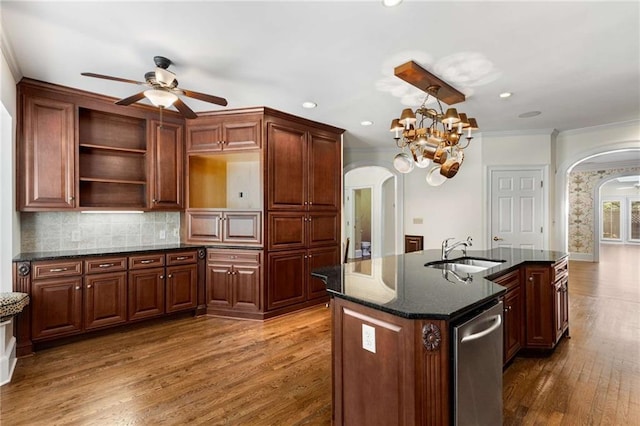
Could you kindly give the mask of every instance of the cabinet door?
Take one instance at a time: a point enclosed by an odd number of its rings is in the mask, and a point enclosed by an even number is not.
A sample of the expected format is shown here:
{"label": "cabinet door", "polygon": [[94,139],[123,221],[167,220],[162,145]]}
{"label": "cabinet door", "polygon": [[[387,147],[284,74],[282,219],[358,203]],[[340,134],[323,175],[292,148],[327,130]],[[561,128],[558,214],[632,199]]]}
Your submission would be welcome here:
{"label": "cabinet door", "polygon": [[32,339],[36,340],[51,337],[57,337],[81,333],[82,329],[82,277],[74,277],[43,280],[34,280],[31,295],[32,329]]}
{"label": "cabinet door", "polygon": [[268,123],[267,160],[268,168],[267,172],[268,178],[268,209],[279,210],[298,210],[306,208],[308,203],[307,196],[307,155],[306,132],[296,128],[283,126],[279,124]]}
{"label": "cabinet door", "polygon": [[222,240],[227,243],[234,243],[257,244],[262,242],[261,212],[254,211],[246,212],[237,211],[239,212],[225,212],[223,216],[222,227]]}
{"label": "cabinet door", "polygon": [[340,235],[340,215],[336,212],[323,212],[319,213],[309,213],[307,221],[308,237],[308,246],[313,247],[330,245],[334,245],[338,244]]}
{"label": "cabinet door", "polygon": [[22,141],[18,141],[18,152],[20,164],[18,176],[19,186],[19,209],[25,211],[74,208],[76,204],[75,197],[75,149],[74,126],[75,106],[71,103],[42,98],[29,97],[25,96],[23,106]]}
{"label": "cabinet door", "polygon": [[554,308],[555,326],[554,337],[556,342],[560,339],[568,327],[568,276],[564,275],[561,279],[557,281],[554,289],[555,291],[555,304]]}
{"label": "cabinet door", "polygon": [[127,321],[127,299],[126,272],[111,273],[88,275],[84,277],[85,291],[84,314],[85,330],[87,330],[123,323]]}
{"label": "cabinet door", "polygon": [[232,265],[224,263],[212,263],[207,265],[206,293],[207,307],[230,309],[233,305],[232,289],[231,284]]}
{"label": "cabinet door", "polygon": [[504,300],[504,363],[508,362],[519,351],[522,346],[523,338],[523,302],[520,288],[516,287],[506,293]]}
{"label": "cabinet door", "polygon": [[186,211],[187,229],[188,241],[215,242],[222,242],[222,232],[221,234],[223,213],[219,211],[213,211],[205,209],[190,209]]}
{"label": "cabinet door", "polygon": [[197,120],[187,124],[187,152],[214,152],[222,150],[222,125],[220,121],[216,119],[207,117],[202,117]]}
{"label": "cabinet door", "polygon": [[308,299],[313,299],[325,296],[327,295],[326,286],[323,281],[310,275],[313,270],[318,268],[340,264],[340,255],[339,246],[323,248],[309,250],[308,259],[309,268],[305,275],[306,275],[308,281],[307,290]]}
{"label": "cabinet door", "polygon": [[260,311],[261,307],[261,276],[260,265],[238,265],[233,265],[232,278],[232,306],[234,310],[251,311]]}
{"label": "cabinet door", "polygon": [[128,277],[128,314],[129,320],[135,320],[159,316],[164,313],[164,303],[165,299],[164,282],[164,268],[152,268],[130,271]]}
{"label": "cabinet door", "polygon": [[306,234],[308,215],[304,212],[270,212],[268,215],[268,246],[270,250],[287,249],[298,249],[305,248],[306,242],[305,234]]}
{"label": "cabinet door", "polygon": [[537,265],[525,266],[525,297],[526,303],[525,307],[526,327],[526,346],[533,348],[551,348],[554,344],[554,285],[551,281],[551,268],[545,265],[538,266]]}
{"label": "cabinet door", "polygon": [[311,132],[309,136],[308,161],[309,167],[308,195],[309,207],[315,210],[321,209],[338,210],[340,201],[342,168],[341,165],[341,144],[339,139],[335,136],[327,136]]}
{"label": "cabinet door", "polygon": [[257,116],[250,116],[245,118],[238,117],[233,120],[228,117],[222,124],[222,133],[223,151],[229,151],[252,150],[261,148],[261,119]]}
{"label": "cabinet door", "polygon": [[276,309],[303,302],[306,300],[306,250],[300,250],[298,251],[276,252],[268,254],[268,272],[267,295],[267,310]]}
{"label": "cabinet door", "polygon": [[161,126],[159,121],[152,120],[150,124],[151,130],[151,153],[152,157],[150,167],[151,174],[150,179],[151,209],[179,209],[183,207],[183,167],[184,162],[183,155],[183,126],[171,123],[163,123]]}
{"label": "cabinet door", "polygon": [[197,305],[197,264],[173,266],[166,268],[166,293],[165,297],[166,303],[166,313],[168,313],[185,310],[195,309]]}

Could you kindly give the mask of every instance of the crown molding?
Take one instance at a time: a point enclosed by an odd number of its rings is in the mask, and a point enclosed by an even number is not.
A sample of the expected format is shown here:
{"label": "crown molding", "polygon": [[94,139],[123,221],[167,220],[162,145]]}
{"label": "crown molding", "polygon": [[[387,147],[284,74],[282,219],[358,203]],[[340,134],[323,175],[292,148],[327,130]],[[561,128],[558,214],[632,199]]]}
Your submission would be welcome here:
{"label": "crown molding", "polygon": [[4,32],[4,28],[0,26],[0,49],[7,63],[13,78],[16,83],[23,77],[22,73],[19,67],[15,58],[14,52],[9,41],[6,37]]}
{"label": "crown molding", "polygon": [[560,132],[561,135],[575,135],[579,134],[592,132],[598,130],[607,130],[611,128],[629,127],[640,126],[640,119],[634,119],[636,120],[631,120],[604,124],[576,129],[572,129]]}

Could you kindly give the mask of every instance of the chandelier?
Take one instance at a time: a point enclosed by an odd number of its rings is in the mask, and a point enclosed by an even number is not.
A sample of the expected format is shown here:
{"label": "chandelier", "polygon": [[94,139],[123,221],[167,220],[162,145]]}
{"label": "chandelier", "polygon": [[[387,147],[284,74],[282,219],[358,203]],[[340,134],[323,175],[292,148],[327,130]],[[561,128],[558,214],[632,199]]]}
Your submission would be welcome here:
{"label": "chandelier", "polygon": [[[456,108],[443,109],[442,102],[451,105],[465,100],[465,95],[413,62],[411,61],[395,68],[395,75],[426,92],[426,97],[420,106],[415,111],[410,108],[403,109],[400,117],[392,120],[390,131],[394,133],[395,144],[403,151],[394,157],[393,164],[400,173],[409,173],[416,167],[425,169],[429,168],[426,179],[431,186],[438,186],[456,175],[464,160],[464,150],[471,144],[473,130],[479,130],[475,118],[468,118],[466,114],[457,112]],[[435,99],[438,108],[431,108],[427,106],[431,98]]]}

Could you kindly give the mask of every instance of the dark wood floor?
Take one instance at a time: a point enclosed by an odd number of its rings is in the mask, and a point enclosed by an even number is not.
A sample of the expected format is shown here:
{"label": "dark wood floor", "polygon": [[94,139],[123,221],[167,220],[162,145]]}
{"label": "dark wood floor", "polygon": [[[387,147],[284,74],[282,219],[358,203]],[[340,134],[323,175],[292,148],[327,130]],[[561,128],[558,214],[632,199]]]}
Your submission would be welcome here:
{"label": "dark wood floor", "polygon": [[[19,360],[12,382],[0,388],[0,425],[165,425],[186,424],[227,425],[330,425],[331,396],[330,363],[330,318],[328,309],[319,307],[262,323],[211,318],[182,318],[138,327],[40,351],[34,356]],[[552,355],[546,358],[516,358],[504,375],[505,425],[638,425],[640,416],[640,247],[625,251],[614,248],[602,250],[600,264],[570,262],[570,301],[571,339],[563,341]]]}

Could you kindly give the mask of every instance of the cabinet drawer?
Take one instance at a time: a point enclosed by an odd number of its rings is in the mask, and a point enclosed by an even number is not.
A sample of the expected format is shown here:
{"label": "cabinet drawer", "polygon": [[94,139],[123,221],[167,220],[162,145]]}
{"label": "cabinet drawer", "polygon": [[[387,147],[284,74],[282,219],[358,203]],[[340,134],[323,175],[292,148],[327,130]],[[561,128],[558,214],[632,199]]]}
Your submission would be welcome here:
{"label": "cabinet drawer", "polygon": [[84,262],[85,274],[91,274],[97,273],[110,272],[123,271],[127,269],[127,257],[115,257],[113,258],[101,258],[86,260]]}
{"label": "cabinet drawer", "polygon": [[506,287],[508,291],[514,288],[519,287],[520,283],[520,269],[516,269],[491,280],[495,283]]}
{"label": "cabinet drawer", "polygon": [[568,259],[566,256],[565,258],[556,263],[553,267],[554,269],[554,281],[557,281],[564,277],[564,276],[568,274]]}
{"label": "cabinet drawer", "polygon": [[197,253],[196,249],[191,251],[178,252],[166,253],[166,261],[167,265],[177,265],[186,264],[197,263]]}
{"label": "cabinet drawer", "polygon": [[165,262],[165,258],[164,254],[160,254],[152,253],[152,254],[133,256],[129,257],[129,269],[140,269],[152,267],[164,266]]}
{"label": "cabinet drawer", "polygon": [[34,262],[33,267],[33,279],[40,279],[65,276],[82,275],[82,261],[78,260],[69,260],[67,261],[58,261]]}
{"label": "cabinet drawer", "polygon": [[261,251],[250,252],[248,251],[222,250],[208,250],[207,259],[209,263],[216,262],[248,263],[260,263],[261,259]]}

